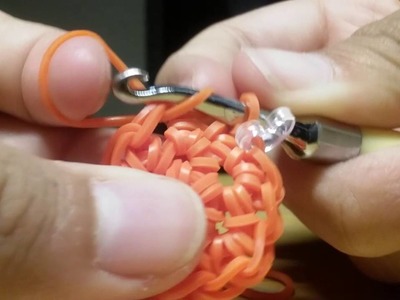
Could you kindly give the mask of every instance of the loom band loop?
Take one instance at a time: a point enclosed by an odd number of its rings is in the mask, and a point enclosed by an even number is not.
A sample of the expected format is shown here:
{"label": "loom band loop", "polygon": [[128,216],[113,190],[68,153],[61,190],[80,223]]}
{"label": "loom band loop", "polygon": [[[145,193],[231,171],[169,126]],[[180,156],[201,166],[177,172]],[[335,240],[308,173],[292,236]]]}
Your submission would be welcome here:
{"label": "loom band loop", "polygon": [[156,105],[154,104],[148,104],[140,110],[140,112],[136,115],[132,121],[132,123],[136,123],[142,125],[145,120],[147,116],[152,110],[156,108]]}
{"label": "loom band loop", "polygon": [[244,214],[244,211],[238,202],[237,197],[234,192],[232,187],[226,187],[223,192],[223,199],[225,206],[227,210],[230,214],[232,216],[236,216]]}
{"label": "loom band loop", "polygon": [[246,109],[244,118],[243,119],[242,123],[247,121],[256,120],[260,117],[260,108],[259,104],[258,99],[253,93],[245,93],[241,95],[239,100],[244,104]]}
{"label": "loom band loop", "polygon": [[162,147],[161,151],[161,155],[159,160],[156,166],[153,171],[153,173],[163,175],[166,171],[172,162],[175,156],[175,151],[173,146],[173,142],[167,141]]}
{"label": "loom band loop", "polygon": [[215,182],[218,182],[218,174],[216,173],[209,173],[207,174],[192,184],[191,186],[198,194],[202,193],[205,189]]}
{"label": "loom band loop", "polygon": [[177,130],[181,130],[194,131],[198,129],[202,130],[206,127],[204,123],[199,122],[194,119],[193,118],[190,122],[186,120],[180,119],[179,118],[175,120],[170,120],[168,123],[169,126],[177,129]]}
{"label": "loom band loop", "polygon": [[[275,197],[276,193],[271,183],[272,182],[264,182],[264,183],[260,185],[260,190],[263,207],[263,209],[266,213],[268,216],[276,206],[276,204]],[[273,197],[275,198],[265,198],[267,197]]]}
{"label": "loom band loop", "polygon": [[228,230],[232,228],[240,228],[257,224],[260,220],[260,218],[255,214],[251,213],[249,214],[245,214],[237,216],[231,216],[225,219],[224,224],[224,225]]}
{"label": "loom band loop", "polygon": [[218,172],[220,168],[220,166],[218,162],[215,158],[209,157],[195,157],[190,160],[191,165],[194,169],[205,173],[214,172]]}
{"label": "loom band loop", "polygon": [[181,181],[185,183],[189,184],[190,177],[191,171],[192,173],[192,168],[189,162],[188,161],[184,161],[186,162],[183,162],[180,169],[179,174],[177,178]]}
{"label": "loom band loop", "polygon": [[140,125],[133,123],[129,123],[124,126],[119,128],[115,134],[111,138],[105,150],[102,161],[103,164],[117,164],[123,160],[124,153],[121,151],[115,151],[115,149],[125,149],[129,144],[132,134],[140,130]]}
{"label": "loom band loop", "polygon": [[167,177],[176,178],[178,177],[180,168],[181,168],[182,164],[182,160],[180,159],[176,159],[172,162],[171,166],[167,169],[165,174]]}
{"label": "loom band loop", "polygon": [[233,148],[237,146],[237,144],[234,137],[232,135],[228,134],[222,134],[218,136],[217,141],[219,141],[226,145],[227,146],[232,149]]}
{"label": "loom band loop", "polygon": [[130,144],[131,147],[140,147],[153,133],[158,124],[159,124],[162,113],[166,110],[166,106],[164,105],[159,105],[154,107],[148,114],[144,120],[141,125],[141,130],[138,131],[134,136]]}
{"label": "loom band loop", "polygon": [[[193,186],[203,200],[208,220],[207,238],[201,263],[187,279],[172,289],[173,295],[168,291],[160,295],[160,299],[230,299],[238,295],[248,287],[257,283],[263,278],[270,268],[274,257],[272,246],[276,240],[271,238],[280,236],[275,232],[281,232],[281,221],[278,215],[269,224],[269,235],[263,246],[257,242],[257,238],[265,238],[257,230],[257,226],[265,221],[256,214],[256,202],[260,191],[248,191],[254,195],[249,198],[237,200],[240,206],[246,207],[248,211],[243,212],[244,216],[229,216],[223,202],[223,189],[218,179],[218,174],[215,172],[205,180],[206,174],[193,167],[190,161],[198,157],[209,157],[215,155],[219,165],[224,167],[224,162],[228,159],[228,169],[232,173],[236,166],[245,163],[249,163],[254,165],[264,172],[263,182],[277,176],[274,169],[268,169],[268,162],[265,170],[259,165],[266,162],[260,157],[252,160],[252,153],[237,149],[233,138],[230,134],[221,132],[218,136],[211,134],[216,141],[210,141],[203,132],[209,127],[202,125],[202,129],[196,128],[194,134],[189,130],[184,130],[182,137],[191,135],[194,137],[189,141],[181,141],[189,148],[198,142],[203,145],[193,152],[190,159],[186,152],[180,159],[173,159],[167,169],[162,171]],[[116,147],[117,157],[126,156],[130,153],[134,154],[146,168],[150,158],[148,154],[152,136],[145,134],[147,140],[132,147],[130,136],[124,138],[129,142],[122,147]],[[209,280],[196,284],[194,290],[188,290],[186,284],[192,279],[197,277],[198,272],[204,272],[205,269],[210,275]],[[154,107],[135,120],[141,123],[131,129],[138,130],[144,130],[143,124],[155,109]],[[212,146],[214,142],[229,148],[227,152],[221,151],[221,157],[215,154]],[[171,146],[161,147],[159,156],[167,148],[177,145],[176,143],[166,135],[161,140]],[[248,188],[240,184],[237,178],[234,178],[235,197],[245,193],[236,187],[241,186],[244,191]],[[225,234],[216,230],[216,222],[220,222],[229,230]],[[210,282],[220,287],[219,290],[205,291],[204,287]],[[239,231],[245,236],[250,238],[241,243],[234,234]],[[260,172],[247,172],[250,167],[236,176],[249,174],[254,176]],[[160,118],[154,118],[152,122],[160,122],[161,116],[169,107],[168,105],[164,111],[158,111]],[[125,128],[116,132],[123,137],[129,133]],[[235,259],[246,262],[242,265],[231,265]],[[279,180],[273,179],[274,184],[278,183],[275,192],[283,188],[279,185]],[[115,163],[119,165],[125,165],[125,162],[116,160]],[[188,115],[183,113],[178,118],[186,119]],[[169,120],[166,125],[173,124],[175,120]],[[236,244],[229,244],[231,236]],[[218,243],[223,243],[212,251],[212,244],[215,248]],[[272,206],[278,202],[273,200],[269,202]],[[246,253],[235,258],[234,255],[240,253]],[[122,127],[127,128],[131,124],[127,124]],[[171,130],[171,136],[177,131]],[[254,264],[257,270],[254,275]],[[260,211],[265,207],[261,204]],[[202,120],[207,124],[213,124],[206,121]],[[182,170],[185,175],[181,178]],[[204,159],[201,163],[204,168]],[[260,252],[262,258],[260,262]],[[181,296],[176,297],[177,293]],[[232,269],[227,268],[229,265]],[[132,134],[136,135],[136,131]]]}
{"label": "loom band loop", "polygon": [[236,242],[233,237],[233,234],[225,234],[223,239],[225,247],[230,254],[230,255],[235,257],[242,256],[247,256],[245,251],[246,250],[242,248],[241,245]]}
{"label": "loom band loop", "polygon": [[155,168],[160,157],[160,153],[162,146],[162,142],[160,137],[158,136],[154,136],[150,138],[148,149],[148,158],[146,163],[146,167],[149,172],[152,172]]}
{"label": "loom band loop", "polygon": [[217,136],[227,132],[227,125],[222,123],[218,121],[215,121],[207,127],[204,131],[204,136],[210,140],[210,141],[215,139]]}
{"label": "loom band loop", "polygon": [[205,210],[206,216],[208,220],[214,222],[214,223],[221,222],[223,221],[225,217],[222,211],[219,210],[215,208],[211,207],[206,207]]}
{"label": "loom band loop", "polygon": [[203,253],[200,257],[198,265],[198,269],[209,270],[213,269],[212,268],[210,255],[206,254],[208,253]]}
{"label": "loom band loop", "polygon": [[252,214],[256,213],[256,211],[253,206],[252,204],[252,200],[249,198],[242,198],[236,193],[235,188],[239,186],[243,186],[240,184],[235,184],[234,186],[226,188],[224,195],[224,203],[227,209],[231,216],[235,216],[248,214]]}
{"label": "loom band loop", "polygon": [[254,213],[256,209],[255,208],[253,204],[252,196],[251,195],[243,185],[239,184],[236,184],[233,186],[233,190],[242,208],[245,213]]}
{"label": "loom band loop", "polygon": [[249,262],[249,258],[244,256],[240,256],[233,259],[222,269],[220,273],[216,278],[211,280],[202,286],[202,290],[211,292],[212,291],[216,291],[220,290],[230,281],[243,270],[246,268]]}
{"label": "loom band loop", "polygon": [[[165,138],[169,139],[174,143],[175,147],[176,155],[181,156],[186,155],[189,157],[194,157],[187,153],[189,153],[196,150],[193,148],[188,152],[188,149],[193,146],[200,139],[202,135],[200,129],[196,129],[191,132],[184,130],[179,130],[175,127],[169,127],[164,133]],[[204,143],[194,147],[201,146],[200,151],[206,149],[209,143],[206,139],[200,143]]]}
{"label": "loom band loop", "polygon": [[178,128],[173,127],[169,127],[164,133],[164,137],[170,140],[174,143],[176,154],[177,156],[181,156],[185,154],[187,149],[185,141],[189,139],[188,134],[177,129]]}
{"label": "loom band loop", "polygon": [[125,162],[129,167],[137,169],[142,171],[146,171],[146,168],[138,156],[131,152],[128,152],[125,157]]}
{"label": "loom band loop", "polygon": [[235,178],[241,174],[245,173],[249,173],[254,175],[261,179],[265,178],[264,177],[264,173],[258,168],[257,168],[255,164],[246,162],[235,166],[232,171],[232,176]]}
{"label": "loom band loop", "polygon": [[[73,127],[86,128],[111,127],[118,127],[131,121],[134,116],[131,115],[100,117],[91,117],[81,120],[73,120],[65,116],[55,105],[49,90],[49,70],[52,59],[59,47],[72,38],[85,36],[93,38],[102,45],[111,63],[118,72],[122,72],[128,68],[123,62],[101,37],[95,33],[87,30],[74,30],[66,33],[57,38],[48,48],[45,53],[42,60],[39,71],[39,91],[42,103],[62,124]],[[138,80],[133,80],[131,84],[135,86],[138,89],[143,88],[143,84]]]}
{"label": "loom band loop", "polygon": [[234,232],[232,236],[236,243],[237,242],[240,246],[241,244],[242,249],[245,251],[246,255],[250,255],[255,252],[254,251],[255,244],[253,239],[247,234],[243,232]]}
{"label": "loom band loop", "polygon": [[220,160],[222,160],[229,155],[230,150],[231,151],[230,147],[229,147],[220,141],[216,140],[217,141],[213,141],[209,147],[209,149],[214,155],[218,156]]}
{"label": "loom band loop", "polygon": [[216,236],[211,243],[209,247],[210,260],[212,268],[212,270],[216,273],[220,273],[222,270],[223,266],[222,261],[225,257],[224,245],[223,238],[222,236]]}
{"label": "loom band loop", "polygon": [[213,93],[212,89],[207,88],[200,91],[192,95],[186,99],[186,100],[174,105],[165,112],[162,119],[163,122],[166,122],[170,120],[175,119],[181,116],[182,115],[182,111],[190,111],[196,108],[199,104],[203,102]]}
{"label": "loom band loop", "polygon": [[277,190],[282,188],[283,182],[282,183],[282,178],[279,171],[276,166],[272,161],[260,148],[254,147],[252,149],[247,152],[247,157],[246,155],[247,160],[248,160],[255,163],[264,172],[269,176],[268,178],[271,183],[275,186]]}
{"label": "loom band loop", "polygon": [[204,202],[206,204],[215,199],[221,194],[222,194],[223,188],[222,184],[221,184],[218,182],[216,182],[216,183],[212,185],[205,190],[200,194],[200,196],[203,200],[203,204]]}
{"label": "loom band loop", "polygon": [[259,221],[256,225],[254,231],[255,240],[254,243],[254,252],[248,265],[243,271],[243,275],[250,277],[254,275],[258,272],[258,268],[264,254],[265,246],[265,237],[267,229],[267,226],[265,221]]}
{"label": "loom band loop", "polygon": [[207,138],[203,137],[202,137],[191,146],[187,149],[187,153],[186,154],[189,159],[191,159],[199,155],[206,150],[207,150],[211,143]]}
{"label": "loom band loop", "polygon": [[240,184],[247,188],[250,191],[254,192],[258,192],[260,188],[261,183],[261,179],[256,176],[256,175],[249,173],[241,173],[236,177],[236,181]]}
{"label": "loom band loop", "polygon": [[235,165],[236,166],[239,162],[243,161],[243,157],[245,156],[245,152],[240,148],[238,147],[234,147],[226,158],[224,163],[223,166],[224,170],[230,175],[232,174],[232,171]]}

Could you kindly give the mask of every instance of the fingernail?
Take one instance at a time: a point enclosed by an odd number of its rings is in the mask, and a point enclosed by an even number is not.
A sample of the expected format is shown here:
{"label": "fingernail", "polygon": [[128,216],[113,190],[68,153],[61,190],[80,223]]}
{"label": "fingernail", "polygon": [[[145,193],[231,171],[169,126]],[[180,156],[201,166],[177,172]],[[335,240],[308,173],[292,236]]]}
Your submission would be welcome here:
{"label": "fingernail", "polygon": [[243,50],[244,52],[256,67],[272,86],[278,89],[288,89],[307,88],[319,84],[328,83],[333,79],[334,71],[334,63],[327,57],[317,53],[304,53],[270,49],[255,49],[249,48]]}
{"label": "fingernail", "polygon": [[49,89],[53,102],[63,115],[74,120],[80,120],[98,111],[102,106],[109,93],[109,87],[111,75],[111,67],[106,53],[102,45],[93,38],[84,36],[78,36],[65,41],[56,51],[51,61],[49,68]]}
{"label": "fingernail", "polygon": [[209,86],[209,79],[205,73],[200,71],[199,72],[190,74],[190,77],[188,78],[185,77],[183,80],[179,81],[179,85],[183,86],[184,87],[201,89]]}
{"label": "fingernail", "polygon": [[175,181],[162,177],[155,176],[150,178],[145,177],[141,180],[119,180],[93,183],[93,193],[95,197],[98,224],[97,241],[98,250],[97,263],[103,270],[122,276],[153,276],[170,274],[192,262],[198,255],[201,250],[205,234],[206,225],[202,202],[195,192],[188,187]]}

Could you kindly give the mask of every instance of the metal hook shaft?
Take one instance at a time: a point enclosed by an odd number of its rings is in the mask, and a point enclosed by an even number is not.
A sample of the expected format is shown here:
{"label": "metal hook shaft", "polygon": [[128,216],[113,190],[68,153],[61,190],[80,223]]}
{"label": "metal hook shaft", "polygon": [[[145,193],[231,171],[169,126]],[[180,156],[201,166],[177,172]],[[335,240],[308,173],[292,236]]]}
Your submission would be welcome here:
{"label": "metal hook shaft", "polygon": [[[199,91],[192,89],[179,86],[151,86],[142,90],[133,89],[129,87],[129,81],[135,78],[138,79],[144,83],[148,81],[148,74],[146,71],[136,68],[132,68],[120,73],[115,76],[113,84],[113,92],[116,97],[125,103],[134,105],[155,102],[162,102],[179,103],[187,99],[187,97],[195,94]],[[240,118],[244,116],[246,110],[244,105],[240,102],[236,100],[226,98],[213,94],[205,101],[196,107],[196,109],[225,123],[231,125],[236,124]]]}
{"label": "metal hook shaft", "polygon": [[[322,119],[311,118],[310,120],[296,121],[294,128],[283,144],[285,150],[289,156],[295,159],[308,159],[329,162],[342,161],[358,155],[360,152],[362,141],[362,136],[360,128]],[[156,102],[163,102],[178,103],[186,99],[199,91],[188,88],[177,86],[151,86],[142,90],[136,90],[129,87],[129,81],[135,78],[144,83],[148,82],[149,77],[147,72],[141,69],[133,68],[125,71],[119,74],[114,78],[113,87],[113,92],[117,98],[126,103],[135,105]],[[196,109],[229,125],[235,125],[244,117],[246,109],[242,103],[236,100],[226,98],[213,94],[205,101],[197,106]],[[265,111],[261,111],[260,119],[262,122],[269,113]]]}

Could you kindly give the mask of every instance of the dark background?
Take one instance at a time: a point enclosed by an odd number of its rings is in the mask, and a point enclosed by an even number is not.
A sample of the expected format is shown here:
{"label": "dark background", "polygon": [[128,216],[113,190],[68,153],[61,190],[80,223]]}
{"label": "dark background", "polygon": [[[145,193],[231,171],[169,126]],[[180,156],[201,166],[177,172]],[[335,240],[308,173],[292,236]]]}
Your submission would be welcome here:
{"label": "dark background", "polygon": [[147,48],[149,56],[147,63],[147,67],[150,73],[154,74],[169,55],[176,50],[197,33],[209,25],[219,21],[256,8],[279,1],[257,0],[209,0],[203,1],[171,0],[149,0],[147,4]]}
{"label": "dark background", "polygon": [[43,0],[29,2],[25,0],[0,0],[0,9],[19,18],[51,25],[63,28],[67,30],[86,29],[94,31],[101,35],[128,65],[147,69],[150,73],[152,78],[168,56],[201,30],[213,23],[237,14],[277,1],[259,0],[206,0],[198,1],[176,0],[121,0],[117,1],[97,0],[73,0],[65,1]]}
{"label": "dark background", "polygon": [[[168,56],[201,30],[213,23],[261,6],[279,1],[265,0],[206,0],[198,1],[176,0],[120,0],[112,2],[108,0],[73,0],[65,1],[41,0],[29,2],[25,0],[0,0],[0,10],[19,18],[59,27],[67,30],[86,29],[98,33],[123,60],[130,67],[142,68],[149,71],[151,83],[157,72]],[[109,100],[98,115],[112,115],[136,112],[141,106],[128,106],[119,102],[110,94]]]}

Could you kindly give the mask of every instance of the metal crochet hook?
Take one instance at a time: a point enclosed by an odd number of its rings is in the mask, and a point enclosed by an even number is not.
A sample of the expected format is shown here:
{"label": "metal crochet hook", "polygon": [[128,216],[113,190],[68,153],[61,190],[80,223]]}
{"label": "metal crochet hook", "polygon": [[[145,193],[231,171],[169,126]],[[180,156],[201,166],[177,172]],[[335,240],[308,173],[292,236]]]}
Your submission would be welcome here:
{"label": "metal crochet hook", "polygon": [[[277,144],[281,144],[286,153],[293,159],[303,159],[324,162],[334,162],[343,161],[359,155],[362,151],[363,135],[361,128],[321,118],[296,120],[287,107],[270,112],[263,110],[261,111],[259,120],[244,123],[237,129],[236,140],[243,149],[251,146],[253,139],[261,137],[266,144],[265,152],[269,151]],[[188,88],[177,86],[152,86],[143,90],[137,90],[129,88],[129,81],[134,78],[138,79],[144,83],[148,81],[148,73],[142,69],[132,68],[116,75],[113,84],[113,91],[116,97],[127,104],[142,104],[154,102],[166,102],[179,103],[199,91]],[[196,109],[225,123],[231,125],[237,124],[238,120],[242,120],[247,108],[238,100],[226,98],[213,94],[204,102],[196,107]]]}
{"label": "metal crochet hook", "polygon": [[[113,94],[120,100],[129,104],[144,104],[154,102],[164,102],[179,103],[185,100],[189,96],[193,95],[199,91],[196,90],[179,86],[151,86],[143,90],[131,89],[129,86],[129,80],[136,78],[145,83],[148,81],[149,77],[147,72],[138,68],[131,68],[114,76],[113,87]],[[229,99],[216,95],[211,95],[207,100],[199,105],[196,109],[229,125],[235,124],[242,118],[246,108],[238,101]]]}

